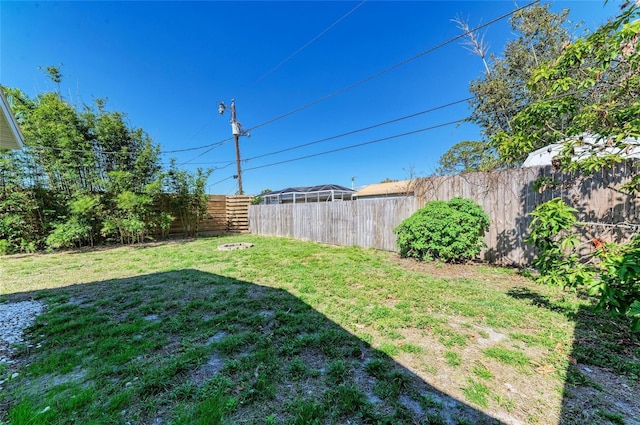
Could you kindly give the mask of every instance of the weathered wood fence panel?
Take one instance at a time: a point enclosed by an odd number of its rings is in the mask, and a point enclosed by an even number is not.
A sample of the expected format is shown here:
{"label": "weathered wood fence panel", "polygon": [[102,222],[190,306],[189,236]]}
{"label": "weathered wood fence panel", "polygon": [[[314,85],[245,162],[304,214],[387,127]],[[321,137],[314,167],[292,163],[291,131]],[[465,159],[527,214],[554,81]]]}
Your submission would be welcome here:
{"label": "weathered wood fence panel", "polygon": [[255,234],[286,237],[337,245],[350,246],[354,245],[392,251],[396,249],[396,237],[392,230],[417,209],[417,199],[413,197],[373,199],[354,201],[266,205],[250,205],[249,210],[249,231]]}
{"label": "weathered wood fence panel", "polygon": [[[572,173],[561,173],[548,166],[418,179],[416,183],[416,197],[370,199],[351,201],[301,204],[261,205],[249,206],[249,232],[263,235],[281,236],[347,246],[355,245],[392,251],[397,251],[395,234],[391,230],[430,200],[447,200],[459,196],[472,199],[480,205],[491,219],[489,231],[484,237],[488,247],[482,254],[484,260],[497,264],[522,266],[530,264],[535,254],[531,246],[524,242],[532,218],[528,215],[541,203],[559,196],[579,211],[578,219],[588,224],[580,230],[583,254],[592,249],[589,243],[594,237],[609,242],[622,242],[638,231],[640,198],[621,193],[617,188],[639,172],[638,162],[625,162],[587,177]],[[630,227],[621,223],[632,223]]]}
{"label": "weathered wood fence panel", "polygon": [[591,248],[589,243],[594,237],[609,242],[619,242],[629,238],[635,230],[618,224],[639,222],[638,209],[640,199],[618,191],[619,186],[638,173],[638,162],[625,162],[586,177],[576,173],[562,173],[550,167],[534,167],[420,179],[418,185],[420,205],[429,200],[448,200],[455,196],[469,197],[481,206],[491,219],[490,230],[484,237],[488,247],[482,254],[485,260],[496,264],[509,265],[529,265],[535,254],[533,247],[524,242],[531,219],[530,213],[541,203],[559,197],[578,210],[578,220],[590,224],[578,230],[581,234],[582,252],[587,253]]}

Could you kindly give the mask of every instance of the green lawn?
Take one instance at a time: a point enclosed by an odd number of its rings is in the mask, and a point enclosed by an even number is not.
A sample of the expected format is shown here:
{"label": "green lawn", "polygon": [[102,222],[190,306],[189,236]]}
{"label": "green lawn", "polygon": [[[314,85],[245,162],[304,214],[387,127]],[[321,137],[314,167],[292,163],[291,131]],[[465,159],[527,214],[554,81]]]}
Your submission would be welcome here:
{"label": "green lawn", "polygon": [[[0,304],[36,298],[48,307],[29,331],[26,342],[15,348],[19,364],[0,364],[0,424],[441,424],[522,423],[551,424],[635,424],[640,374],[640,338],[627,332],[626,323],[590,311],[591,300],[559,289],[539,286],[510,270],[481,266],[422,265],[398,259],[396,254],[350,247],[335,247],[291,240],[247,235],[50,254],[1,257]],[[217,251],[218,244],[250,241],[256,246],[245,250]]]}

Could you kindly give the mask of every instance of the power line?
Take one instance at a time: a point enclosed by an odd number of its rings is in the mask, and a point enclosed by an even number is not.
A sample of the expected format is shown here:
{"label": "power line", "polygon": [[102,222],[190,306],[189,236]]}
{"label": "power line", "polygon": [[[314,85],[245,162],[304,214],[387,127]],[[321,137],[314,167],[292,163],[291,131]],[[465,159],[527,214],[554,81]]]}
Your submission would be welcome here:
{"label": "power line", "polygon": [[[202,147],[189,148],[174,150],[162,151],[161,154],[176,153],[202,149],[203,148],[211,146],[212,145],[208,145],[206,146]],[[202,132],[207,126],[211,124],[211,120],[207,120],[207,122],[197,131],[193,134],[189,140],[193,140],[196,136]]]}
{"label": "power line", "polygon": [[535,4],[540,0],[535,0],[527,4],[502,15],[461,34],[430,48],[387,68],[357,82],[342,88],[305,105],[302,106],[250,128],[246,131],[251,131],[269,124],[301,111],[349,90],[398,68],[404,65],[430,53],[481,29],[482,29]]}
{"label": "power line", "polygon": [[[248,129],[248,132],[267,125],[294,114],[336,96],[367,82],[398,68],[417,59],[458,40],[468,35],[491,25],[539,2],[539,0],[535,0],[525,5],[515,9],[461,34],[423,51],[413,56],[361,80],[351,84],[324,96],[314,101],[292,110],[286,113],[266,121]],[[207,148],[215,144],[209,144],[207,145],[191,148],[189,150],[197,150]],[[187,163],[204,155],[204,153],[186,162]]]}
{"label": "power line", "polygon": [[[473,97],[466,98],[454,101],[412,114],[390,120],[358,129],[306,143],[244,159],[244,162],[293,150],[355,134],[361,132],[367,131],[375,128],[412,118],[462,103],[473,99]],[[204,155],[219,146],[232,140],[232,138],[228,138],[224,140],[207,146],[209,149],[188,161],[184,162],[178,165],[190,163],[194,160]],[[207,162],[202,164],[210,164],[217,163],[226,165],[213,168],[219,170],[228,167],[234,161],[217,161],[215,162]],[[93,151],[74,150],[62,148],[49,148],[57,150],[67,150],[73,152],[93,153]],[[166,151],[163,153],[188,151],[196,148],[190,148],[182,150]],[[118,154],[121,152],[101,152],[108,153]]]}
{"label": "power line", "polygon": [[287,148],[272,152],[259,155],[245,159],[244,162],[251,160],[273,155],[293,150],[312,145],[358,133],[394,123],[428,113],[471,100],[474,97],[467,97],[469,98],[462,99],[432,108],[412,114],[373,125],[344,133],[328,137],[323,139]]}
{"label": "power line", "polygon": [[209,185],[208,186],[208,187],[216,185],[223,182],[231,179],[235,177],[234,176],[230,176],[228,177],[227,177],[211,184]]}
{"label": "power line", "polygon": [[130,155],[135,152],[107,151],[100,151],[88,150],[65,148],[37,145],[35,146],[25,146],[26,149],[41,150],[50,150],[67,152],[74,153],[80,153],[103,154],[107,155],[111,154],[116,154],[121,155],[125,154]]}
{"label": "power line", "polygon": [[[247,158],[242,161],[245,163],[252,160],[274,155],[285,152],[290,151],[328,141],[351,135],[361,132],[370,130],[375,128],[394,123],[442,109],[471,100],[474,97],[468,97],[468,98],[457,100],[422,111],[369,126],[314,141],[263,154]],[[219,161],[214,163],[226,164],[223,166],[213,168],[216,170],[224,169],[233,164],[233,161]],[[212,164],[215,162],[208,162],[202,164]]]}
{"label": "power line", "polygon": [[250,87],[256,84],[265,79],[283,65],[294,57],[311,44],[322,36],[355,11],[363,5],[368,0],[362,0],[362,1],[334,22],[329,26],[299,48],[275,66],[261,77],[251,84]]}
{"label": "power line", "polygon": [[[457,120],[448,122],[416,130],[382,138],[338,148],[317,153],[294,158],[244,169],[245,173],[247,171],[270,167],[283,164],[328,154],[351,149],[398,138],[407,136],[431,130],[464,122],[464,119],[459,119]],[[233,176],[229,176],[229,177],[214,183],[208,186],[212,186],[233,178]]]}
{"label": "power line", "polygon": [[[283,65],[290,60],[307,47],[359,8],[369,0],[362,0],[360,3],[343,15],[337,20],[306,43],[274,67],[249,86],[252,86],[265,79]],[[226,140],[212,144],[205,145],[197,147],[177,150],[165,151],[161,154],[184,152],[203,149],[210,147],[218,146],[232,139],[226,139]],[[201,154],[179,165],[187,164],[211,151],[209,149]],[[196,135],[201,131],[200,130]]]}
{"label": "power line", "polygon": [[203,149],[208,148],[214,148],[222,145],[233,139],[234,138],[228,138],[217,142],[197,147],[189,148],[174,150],[162,151],[161,154],[175,153],[191,151]]}
{"label": "power line", "polygon": [[[313,154],[297,157],[285,160],[244,169],[244,172],[283,164],[319,156],[368,145],[419,133],[447,126],[455,124],[459,124],[465,122],[468,118],[463,118],[457,120],[407,132],[374,140],[325,151]],[[566,93],[564,93],[538,100],[540,101],[548,101],[591,91],[587,89],[582,89]],[[448,105],[460,102],[465,100],[461,100],[432,109],[439,109]],[[232,178],[232,176],[227,178],[227,179]]]}
{"label": "power line", "polygon": [[[393,139],[402,137],[427,131],[447,126],[464,122],[465,118],[458,120],[440,124],[416,130],[382,138],[334,149],[290,159],[243,169],[245,172],[248,171],[279,165],[328,154],[351,149]],[[230,176],[208,185],[208,187],[214,186],[230,179],[234,178],[234,176]]]}
{"label": "power line", "polygon": [[[412,114],[405,116],[344,133],[332,136],[312,142],[294,146],[276,151],[251,157],[244,160],[244,162],[293,150],[322,142],[331,140],[386,125],[438,110],[473,99],[474,97],[467,98],[454,101]],[[537,102],[554,100],[578,94],[592,92],[593,90],[585,88],[565,93],[558,94],[553,96],[540,99]],[[96,153],[93,151],[41,146],[33,146],[32,149],[48,149],[84,153]],[[235,161],[216,161],[203,163],[202,165],[217,163],[226,165],[213,168],[217,170],[226,168]],[[198,156],[199,157],[207,153],[214,148],[231,140],[231,137],[220,142],[209,145],[212,148]],[[122,154],[122,152],[109,152],[105,151],[97,153],[111,154]],[[191,160],[179,165],[181,165],[192,162],[197,156]],[[126,152],[130,155],[134,152]]]}
{"label": "power line", "polygon": [[211,151],[216,148],[232,140],[234,140],[232,136],[222,141],[209,145],[209,149],[201,153],[189,160],[178,164],[179,166],[191,163],[194,160],[203,156]]}
{"label": "power line", "polygon": [[[364,4],[368,0],[362,0],[360,3],[343,15],[337,20],[306,43],[279,63],[256,81],[253,85],[265,79],[283,65],[331,29]],[[194,160],[205,155],[206,154],[216,147],[221,145],[232,139],[230,138],[223,141],[208,146],[210,148],[193,158],[178,165],[184,165],[190,163]],[[164,153],[183,152],[202,149],[202,147],[170,151]],[[230,165],[228,164],[220,168],[225,168]],[[239,162],[237,167],[240,167]],[[238,178],[240,178],[239,174]]]}

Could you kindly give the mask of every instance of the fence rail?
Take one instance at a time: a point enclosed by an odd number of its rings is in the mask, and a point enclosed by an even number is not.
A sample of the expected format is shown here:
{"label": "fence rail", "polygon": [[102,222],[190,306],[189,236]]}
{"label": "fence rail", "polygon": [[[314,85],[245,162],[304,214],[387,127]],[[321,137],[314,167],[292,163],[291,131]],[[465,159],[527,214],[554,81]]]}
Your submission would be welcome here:
{"label": "fence rail", "polygon": [[402,197],[399,198],[376,199],[353,201],[287,204],[273,205],[253,205],[249,207],[249,232],[258,234],[273,236],[282,236],[331,244],[347,246],[354,245],[392,251],[396,245],[396,237],[392,230],[417,209],[417,199],[413,197]]}
{"label": "fence rail", "polygon": [[523,266],[530,264],[535,254],[531,246],[524,242],[531,219],[529,215],[538,204],[559,196],[577,209],[579,220],[590,223],[577,231],[582,239],[584,252],[590,250],[589,241],[596,237],[605,241],[623,241],[637,231],[637,227],[621,223],[639,224],[639,198],[618,191],[619,186],[638,173],[638,162],[625,162],[589,176],[557,172],[551,167],[535,167],[452,176],[424,178],[416,180],[416,197],[384,198],[337,202],[249,206],[249,231],[256,234],[287,237],[324,243],[349,246],[354,245],[397,252],[396,237],[392,230],[402,221],[430,200],[448,200],[457,196],[472,199],[480,205],[491,219],[489,231],[485,236],[487,247],[482,254],[483,259],[495,264]]}
{"label": "fence rail", "polygon": [[[198,226],[198,234],[216,235],[230,233],[244,233],[248,232],[248,207],[253,197],[251,196],[239,196],[209,195],[207,206],[207,212],[205,216]],[[179,220],[175,219],[172,224],[169,231],[169,235],[180,235],[185,233]]]}

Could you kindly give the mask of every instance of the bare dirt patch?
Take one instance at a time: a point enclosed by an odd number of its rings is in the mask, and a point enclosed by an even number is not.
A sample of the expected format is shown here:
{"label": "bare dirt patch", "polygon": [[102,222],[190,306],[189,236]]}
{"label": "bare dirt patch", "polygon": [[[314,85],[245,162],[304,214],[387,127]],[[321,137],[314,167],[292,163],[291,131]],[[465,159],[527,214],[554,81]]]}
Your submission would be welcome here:
{"label": "bare dirt patch", "polygon": [[496,268],[480,263],[474,263],[470,262],[466,263],[458,264],[445,263],[436,261],[428,262],[422,262],[407,258],[402,258],[398,256],[392,256],[391,261],[399,265],[404,269],[416,272],[424,273],[437,278],[466,278],[495,283],[501,287],[516,287],[532,283],[528,278],[518,275],[516,269],[504,269]]}
{"label": "bare dirt patch", "polygon": [[[459,399],[466,398],[463,390],[474,370],[485,369],[492,379],[473,378],[488,387],[494,398],[490,403],[493,416],[506,424],[615,424],[640,425],[640,385],[638,381],[607,368],[579,362],[559,345],[552,349],[526,343],[510,337],[509,333],[529,334],[527,329],[498,329],[483,325],[474,324],[470,318],[447,316],[448,325],[468,336],[468,344],[463,347],[443,347],[437,335],[417,329],[405,329],[402,333],[407,343],[418,345],[429,353],[430,365],[421,364],[420,357],[409,354],[401,354],[398,359],[400,363],[434,386]],[[412,259],[392,257],[392,261],[407,270],[445,279],[467,279],[490,283],[492,288],[500,288],[518,293],[529,287],[533,288],[531,294],[538,289],[531,280],[518,274],[516,270],[492,268],[481,264],[450,264],[435,262],[419,262]],[[529,364],[516,368],[486,356],[484,351],[491,347],[500,347],[522,353],[530,359]],[[535,305],[557,311],[562,310],[549,304],[542,297],[532,297],[531,302]],[[455,366],[447,363],[446,352],[454,352],[460,355],[461,364]],[[575,324],[577,333],[592,325],[577,318]],[[551,364],[549,358],[566,358],[564,370],[558,365]],[[573,342],[573,351],[578,351],[580,342],[577,337]],[[590,344],[598,344],[594,339],[588,339]],[[628,354],[628,358],[638,360],[633,354]],[[574,374],[570,380],[568,374]]]}

